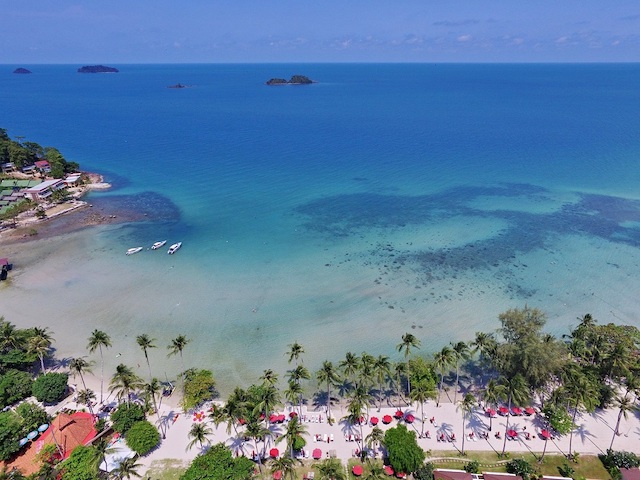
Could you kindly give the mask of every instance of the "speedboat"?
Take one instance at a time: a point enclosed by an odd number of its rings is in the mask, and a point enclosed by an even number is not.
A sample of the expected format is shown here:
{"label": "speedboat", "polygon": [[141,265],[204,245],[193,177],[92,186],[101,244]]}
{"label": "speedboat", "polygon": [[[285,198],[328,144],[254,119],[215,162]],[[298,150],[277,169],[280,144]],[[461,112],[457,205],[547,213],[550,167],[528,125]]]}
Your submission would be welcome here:
{"label": "speedboat", "polygon": [[173,254],[181,247],[182,243],[181,241],[170,246],[167,253],[169,254]]}
{"label": "speedboat", "polygon": [[143,250],[143,247],[134,247],[136,248],[131,248],[127,250],[126,255],[131,255],[139,252]]}
{"label": "speedboat", "polygon": [[154,243],[151,248],[153,250],[159,249],[165,245],[167,241],[165,240],[161,241],[159,241]]}

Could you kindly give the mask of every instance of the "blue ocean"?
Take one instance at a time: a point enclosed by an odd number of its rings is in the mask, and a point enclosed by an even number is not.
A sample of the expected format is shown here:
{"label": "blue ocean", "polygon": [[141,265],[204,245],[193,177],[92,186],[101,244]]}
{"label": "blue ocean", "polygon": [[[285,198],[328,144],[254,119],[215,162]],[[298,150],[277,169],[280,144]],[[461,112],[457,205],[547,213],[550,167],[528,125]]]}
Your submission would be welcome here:
{"label": "blue ocean", "polygon": [[[11,136],[55,147],[84,170],[101,173],[113,188],[84,197],[97,211],[116,214],[122,209],[142,212],[140,221],[88,228],[70,234],[5,247],[17,268],[10,285],[0,287],[1,315],[22,327],[44,322],[54,330],[57,346],[62,355],[79,356],[93,327],[111,332],[114,344],[111,362],[144,363],[133,336],[148,332],[160,348],[150,354],[160,376],[176,374],[176,359],[167,359],[164,345],[181,332],[193,340],[185,352],[185,362],[213,368],[223,392],[235,384],[253,382],[265,367],[285,372],[287,345],[296,340],[305,346],[305,363],[313,370],[325,359],[340,360],[346,351],[399,356],[395,348],[404,332],[412,332],[422,341],[421,354],[429,355],[451,341],[472,340],[476,331],[496,331],[500,311],[529,304],[547,311],[549,332],[562,335],[586,312],[601,320],[640,325],[640,190],[640,64],[300,64],[261,64],[257,65],[117,65],[117,74],[78,74],[78,65],[30,65],[31,75],[11,74],[21,64],[0,67],[0,124]],[[129,258],[123,254],[128,248],[163,240],[184,242],[178,254],[146,250]],[[266,86],[267,79],[303,74],[317,81],[311,85]],[[167,88],[179,82],[189,88]]]}

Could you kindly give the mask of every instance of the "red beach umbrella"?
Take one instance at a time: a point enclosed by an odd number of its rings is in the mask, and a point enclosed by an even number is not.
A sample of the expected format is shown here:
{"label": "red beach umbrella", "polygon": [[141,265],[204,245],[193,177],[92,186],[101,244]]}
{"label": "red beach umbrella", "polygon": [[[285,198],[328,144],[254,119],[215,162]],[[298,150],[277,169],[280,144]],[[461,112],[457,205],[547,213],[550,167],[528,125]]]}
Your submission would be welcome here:
{"label": "red beach umbrella", "polygon": [[415,420],[415,419],[414,415],[410,414],[409,414],[405,417],[405,421],[410,424],[414,422]]}
{"label": "red beach umbrella", "polygon": [[532,407],[526,407],[525,410],[525,414],[527,415],[531,415],[535,414],[535,409]]}
{"label": "red beach umbrella", "polygon": [[518,416],[522,415],[523,412],[521,408],[519,407],[512,407],[512,411],[513,415]]}
{"label": "red beach umbrella", "polygon": [[516,430],[511,429],[507,431],[507,435],[512,438],[518,437],[517,436],[518,434]]}
{"label": "red beach umbrella", "polygon": [[402,411],[401,410],[397,410],[395,414],[394,415],[396,419],[399,419],[403,417],[404,415]]}
{"label": "red beach umbrella", "polygon": [[282,476],[282,471],[280,470],[278,470],[273,473],[273,479],[276,480],[281,480]]}
{"label": "red beach umbrella", "polygon": [[389,415],[384,415],[382,419],[382,421],[384,424],[388,424],[392,422],[392,417]]}
{"label": "red beach umbrella", "polygon": [[318,448],[317,448],[313,450],[312,454],[313,458],[317,460],[321,458],[322,458],[322,450]]}
{"label": "red beach umbrella", "polygon": [[289,417],[292,418],[296,417],[298,415],[297,412],[293,411],[289,413]]}
{"label": "red beach umbrella", "polygon": [[371,417],[370,420],[371,424],[374,426],[378,424],[379,420],[377,417]]}
{"label": "red beach umbrella", "polygon": [[390,476],[394,475],[394,471],[392,467],[388,465],[387,465],[385,466],[384,467],[385,473],[389,476]]}
{"label": "red beach umbrella", "polygon": [[280,414],[279,416],[278,414],[277,421],[280,423],[284,422],[286,417],[285,416],[284,414]]}
{"label": "red beach umbrella", "polygon": [[509,410],[507,407],[503,406],[500,406],[498,412],[499,410],[500,415],[505,416],[506,416],[509,414]]}
{"label": "red beach umbrella", "polygon": [[496,410],[492,408],[488,408],[486,411],[487,416],[491,417],[495,417],[497,412],[496,411]]}
{"label": "red beach umbrella", "polygon": [[274,414],[271,414],[269,417],[269,422],[272,423],[276,423],[278,419],[278,416]]}
{"label": "red beach umbrella", "polygon": [[239,424],[242,425],[246,424],[246,420],[244,418],[240,418],[238,421]]}
{"label": "red beach umbrella", "polygon": [[360,465],[355,465],[352,470],[352,473],[356,476],[358,476],[362,475],[363,471],[363,467]]}
{"label": "red beach umbrella", "polygon": [[547,440],[551,438],[551,432],[545,429],[540,432],[541,437],[545,440]]}
{"label": "red beach umbrella", "polygon": [[274,458],[277,458],[279,455],[279,450],[276,448],[272,448],[270,451],[270,456]]}

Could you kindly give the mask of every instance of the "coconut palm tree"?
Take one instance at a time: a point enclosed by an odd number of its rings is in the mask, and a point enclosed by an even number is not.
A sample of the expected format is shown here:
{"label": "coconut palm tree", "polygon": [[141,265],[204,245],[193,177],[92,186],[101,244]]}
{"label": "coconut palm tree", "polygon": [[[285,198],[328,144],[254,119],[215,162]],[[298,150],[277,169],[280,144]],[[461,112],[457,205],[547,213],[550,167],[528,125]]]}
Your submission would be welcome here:
{"label": "coconut palm tree", "polygon": [[438,389],[438,393],[436,406],[439,406],[442,388],[443,388],[444,374],[447,369],[455,362],[455,357],[452,349],[448,346],[444,346],[441,351],[435,354],[434,359],[434,364],[435,368],[439,371],[440,375],[440,380]]}
{"label": "coconut palm tree", "polygon": [[366,352],[362,352],[360,359],[360,366],[358,374],[359,381],[358,383],[370,388],[373,386],[374,375],[375,369],[375,357],[370,354]]}
{"label": "coconut palm tree", "polygon": [[385,432],[380,428],[378,426],[374,426],[371,432],[365,438],[365,443],[369,449],[374,449],[381,446],[385,436]]}
{"label": "coconut palm tree", "polygon": [[3,316],[0,316],[0,351],[4,352],[21,347],[24,341],[23,337],[18,329],[11,322],[5,321]]}
{"label": "coconut palm tree", "polygon": [[378,393],[379,397],[378,412],[380,412],[381,408],[383,393],[383,385],[391,373],[391,364],[388,357],[384,355],[379,355],[375,360],[373,367],[374,375],[378,383]]}
{"label": "coconut palm tree", "polygon": [[296,341],[293,343],[288,345],[289,350],[284,354],[288,356],[288,361],[289,365],[294,359],[297,367],[298,364],[298,360],[301,359],[302,354],[305,352],[303,346]]}
{"label": "coconut palm tree", "polygon": [[347,479],[345,470],[340,460],[333,458],[329,458],[331,459],[326,459],[314,465],[314,467],[318,473],[318,480],[345,480]]}
{"label": "coconut palm tree", "polygon": [[353,381],[355,386],[357,386],[356,376],[360,369],[360,361],[359,357],[351,352],[347,352],[345,355],[345,359],[339,363],[339,367],[342,371],[344,378]]}
{"label": "coconut palm tree", "polygon": [[110,392],[115,393],[120,402],[124,397],[129,405],[131,392],[142,387],[143,383],[142,379],[134,373],[131,368],[123,364],[119,364],[116,368],[116,371],[112,377],[110,384]]}
{"label": "coconut palm tree", "polygon": [[626,395],[623,397],[617,397],[614,403],[619,409],[616,426],[614,432],[611,442],[610,446],[610,450],[613,450],[613,443],[617,435],[621,435],[619,429],[622,417],[626,420],[628,419],[628,413],[632,411],[637,411],[638,408],[635,404],[635,400],[631,399]]}
{"label": "coconut palm tree", "polygon": [[265,455],[266,445],[266,438],[271,436],[274,434],[271,431],[255,419],[250,419],[250,421],[246,424],[244,433],[246,437],[248,437],[254,440],[255,451],[258,452],[258,442],[263,441],[263,446],[262,455],[258,455],[258,462],[261,471],[262,469],[262,459]]}
{"label": "coconut palm tree", "polygon": [[[484,390],[483,395],[485,406],[492,406],[497,409],[499,402],[507,400],[507,395],[505,387],[496,380],[492,378],[487,384]],[[490,420],[489,431],[492,431],[492,422],[493,416],[491,415],[489,416]]]}
{"label": "coconut palm tree", "polygon": [[[510,413],[513,402],[522,405],[528,400],[529,392],[523,376],[518,374],[511,378],[501,377],[499,382],[503,387],[507,398],[508,408]],[[506,417],[505,433],[503,443],[502,455],[503,457],[506,449],[507,433],[509,429],[509,413]]]}
{"label": "coconut palm tree", "polygon": [[[303,390],[301,385],[293,381],[288,381],[288,388],[284,392],[285,398],[294,406],[302,397]],[[301,416],[301,403],[299,409],[299,413]]]}
{"label": "coconut palm tree", "polygon": [[300,380],[308,380],[311,378],[308,369],[302,365],[297,365],[295,369],[289,371],[289,383],[291,384],[292,382],[300,386],[298,402],[300,415],[302,411],[303,390],[300,384]]}
{"label": "coconut palm tree", "polygon": [[[404,352],[405,362],[406,362],[413,348],[419,349],[421,343],[413,334],[409,333],[405,333],[402,337],[402,341],[397,347],[398,352]],[[409,364],[407,362],[407,380],[408,394],[410,395],[411,391],[410,370]]]}
{"label": "coconut palm tree", "polygon": [[263,371],[263,375],[258,379],[262,380],[264,385],[270,385],[275,386],[278,382],[278,374],[276,373],[271,369],[266,369]]}
{"label": "coconut palm tree", "polygon": [[97,329],[94,329],[89,338],[87,348],[91,354],[97,349],[99,350],[101,361],[101,369],[100,392],[100,403],[104,402],[103,401],[103,395],[104,373],[104,363],[103,348],[109,348],[112,346],[111,341],[109,335],[102,331]]}
{"label": "coconut palm tree", "polygon": [[[592,411],[597,404],[598,398],[598,387],[580,370],[575,368],[568,371],[562,388],[569,400],[569,403],[573,403],[572,425],[575,426],[575,421],[577,414],[580,410]],[[569,456],[573,456],[572,445],[573,433],[575,428],[572,428],[570,433],[569,450]]]}
{"label": "coconut palm tree", "polygon": [[125,478],[130,479],[132,476],[140,478],[142,476],[138,473],[138,469],[142,468],[142,464],[137,462],[137,456],[132,458],[126,458],[122,460],[117,468],[112,473],[120,480]]}
{"label": "coconut palm tree", "polygon": [[305,425],[301,423],[298,416],[293,416],[287,424],[286,429],[276,440],[276,444],[286,440],[287,449],[289,450],[289,456],[293,458],[293,453],[295,441],[298,437],[302,437],[308,435],[307,428]]}
{"label": "coconut palm tree", "polygon": [[[85,391],[87,388],[84,378],[84,373],[91,373],[91,369],[92,363],[86,361],[82,356],[77,358],[73,358],[69,363],[69,368],[74,378],[79,375]],[[93,410],[91,406],[92,405],[88,405],[91,412],[93,415]]]}
{"label": "coconut palm tree", "polygon": [[90,389],[85,389],[77,392],[76,398],[77,403],[87,405],[90,411],[92,411],[92,404],[96,397],[94,392]]}
{"label": "coconut palm tree", "polygon": [[38,356],[40,363],[42,373],[46,373],[44,362],[44,358],[50,354],[52,341],[49,335],[46,335],[35,335],[29,338],[27,345],[27,349],[28,353],[32,353]]}
{"label": "coconut palm tree", "polygon": [[476,332],[475,339],[471,342],[470,346],[473,347],[472,354],[479,353],[480,361],[484,362],[485,360],[494,349],[496,345],[496,342],[493,334],[489,334],[482,332]]}
{"label": "coconut palm tree", "polygon": [[397,390],[398,402],[398,409],[402,408],[400,404],[402,399],[402,376],[407,375],[407,364],[403,362],[397,362],[393,364],[393,369],[395,376],[395,382]]}
{"label": "coconut palm tree", "polygon": [[191,439],[187,445],[186,450],[191,450],[197,443],[201,450],[205,444],[209,445],[212,443],[208,437],[213,433],[211,429],[204,423],[197,422],[192,424],[190,431],[188,433],[188,437]]}
{"label": "coconut palm tree", "polygon": [[332,362],[325,360],[320,368],[316,374],[317,381],[326,385],[327,399],[326,409],[328,421],[331,422],[331,414],[330,410],[331,398],[331,386],[335,384],[340,381],[340,377],[337,371]]}
{"label": "coconut palm tree", "polygon": [[152,377],[150,365],[148,354],[148,350],[152,348],[157,348],[154,344],[155,339],[150,338],[147,334],[141,334],[136,337],[136,341],[144,353],[145,358],[148,366],[149,372],[149,378],[151,381]]}
{"label": "coconut palm tree", "polygon": [[459,408],[462,412],[463,425],[462,434],[462,442],[461,453],[464,457],[465,453],[466,421],[471,414],[476,403],[476,399],[473,394],[467,393],[459,404]]}
{"label": "coconut palm tree", "polygon": [[468,359],[470,355],[470,351],[468,345],[464,341],[460,341],[454,344],[451,344],[453,355],[455,361],[456,377],[456,387],[454,393],[454,403],[458,402],[457,401],[457,395],[459,388],[459,371],[460,361]]}
{"label": "coconut palm tree", "polygon": [[265,414],[265,421],[267,420],[270,414],[275,408],[275,407],[281,403],[281,398],[279,390],[274,385],[266,384],[256,386],[253,390],[254,396],[254,402],[253,415],[260,416],[261,412]]}
{"label": "coconut palm tree", "polygon": [[281,456],[283,457],[274,458],[270,459],[270,471],[274,476],[279,470],[285,478],[289,477],[290,480],[295,480],[295,469],[296,463],[302,464],[302,461],[288,456]]}
{"label": "coconut palm tree", "polygon": [[370,459],[366,459],[366,467],[362,476],[362,480],[384,480],[388,478],[383,466],[381,463],[375,462]]}
{"label": "coconut palm tree", "polygon": [[421,432],[420,437],[422,438],[424,435],[424,404],[427,400],[436,396],[435,390],[433,390],[431,382],[428,383],[423,381],[415,384],[413,389],[410,394],[411,400],[418,403],[421,408]]}
{"label": "coconut palm tree", "polygon": [[[170,351],[167,355],[169,357],[179,354],[181,363],[181,371],[184,372],[185,370],[183,355],[183,351],[187,344],[192,341],[184,335],[178,335],[176,338],[172,339],[170,344],[166,348]],[[184,378],[181,374],[180,376],[182,384],[181,390],[184,397]],[[146,357],[146,350],[145,355]]]}
{"label": "coconut palm tree", "polygon": [[[162,425],[159,408],[157,401],[157,395],[161,392],[163,388],[161,382],[157,378],[153,378],[149,383],[143,385],[143,390],[147,397],[147,403],[150,399],[156,413],[158,425]],[[162,430],[162,435],[163,439],[167,437],[163,427]]]}

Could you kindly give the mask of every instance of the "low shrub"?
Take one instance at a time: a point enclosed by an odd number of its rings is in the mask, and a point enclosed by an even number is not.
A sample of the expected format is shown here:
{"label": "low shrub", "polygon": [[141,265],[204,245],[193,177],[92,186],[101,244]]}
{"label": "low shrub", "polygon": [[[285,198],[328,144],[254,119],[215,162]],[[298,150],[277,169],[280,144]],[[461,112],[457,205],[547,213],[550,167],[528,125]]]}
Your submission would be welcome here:
{"label": "low shrub", "polygon": [[139,455],[144,456],[157,446],[160,441],[160,435],[156,427],[148,421],[144,420],[134,423],[125,435],[125,439],[128,446]]}

